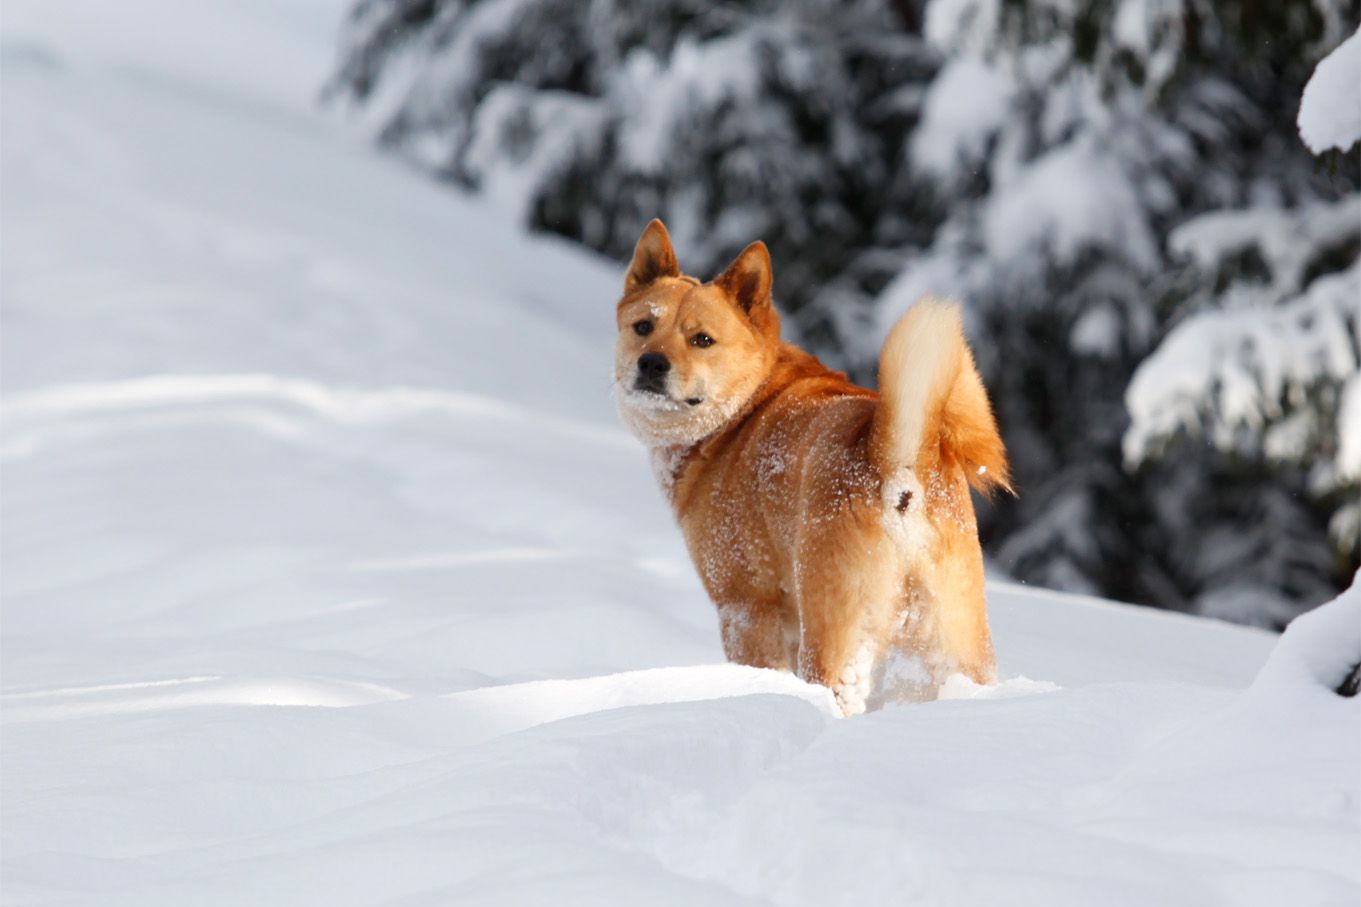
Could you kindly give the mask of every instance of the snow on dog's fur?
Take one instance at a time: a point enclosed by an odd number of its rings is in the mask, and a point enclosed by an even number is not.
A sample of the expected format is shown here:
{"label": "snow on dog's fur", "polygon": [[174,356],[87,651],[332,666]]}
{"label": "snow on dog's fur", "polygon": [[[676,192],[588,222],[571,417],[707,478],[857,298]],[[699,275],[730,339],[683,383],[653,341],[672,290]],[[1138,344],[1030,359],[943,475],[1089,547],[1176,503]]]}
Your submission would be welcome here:
{"label": "snow on dog's fur", "polygon": [[[706,589],[718,608],[726,655],[734,662],[789,670],[832,689],[846,715],[890,699],[929,699],[947,676],[961,672],[980,684],[995,680],[995,662],[984,602],[982,560],[969,488],[1009,490],[1005,452],[954,303],[929,299],[917,303],[892,330],[881,355],[880,394],[857,386],[782,339],[771,297],[771,261],[763,242],[750,244],[725,272],[707,284],[681,273],[666,228],[654,219],[639,240],[617,308],[616,393],[624,421],[649,448]],[[888,669],[906,663],[918,666],[910,671]]]}

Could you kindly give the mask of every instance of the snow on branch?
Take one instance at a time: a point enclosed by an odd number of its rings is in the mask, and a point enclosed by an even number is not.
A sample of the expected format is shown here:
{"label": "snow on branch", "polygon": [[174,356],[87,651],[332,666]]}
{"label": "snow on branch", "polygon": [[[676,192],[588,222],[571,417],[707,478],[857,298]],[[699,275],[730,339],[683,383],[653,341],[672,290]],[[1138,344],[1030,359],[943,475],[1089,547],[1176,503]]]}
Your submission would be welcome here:
{"label": "snow on branch", "polygon": [[[1225,287],[1200,299],[1201,309],[1175,326],[1157,349],[1138,367],[1124,395],[1131,423],[1123,438],[1123,454],[1130,466],[1160,458],[1163,447],[1179,432],[1202,438],[1213,448],[1236,455],[1299,464],[1310,470],[1313,492],[1323,494],[1361,482],[1361,261],[1319,274],[1318,264],[1361,243],[1361,196],[1353,195],[1334,203],[1318,203],[1293,210],[1259,209],[1211,213],[1195,218],[1172,233],[1168,245],[1176,255],[1191,262],[1205,284]],[[1331,530],[1336,539],[1355,537],[1355,513],[1346,507]]]}
{"label": "snow on branch", "polygon": [[1335,148],[1345,153],[1361,139],[1361,97],[1357,94],[1361,86],[1361,28],[1335,49],[1319,63],[1303,92],[1297,123],[1300,135],[1307,147],[1317,155]]}

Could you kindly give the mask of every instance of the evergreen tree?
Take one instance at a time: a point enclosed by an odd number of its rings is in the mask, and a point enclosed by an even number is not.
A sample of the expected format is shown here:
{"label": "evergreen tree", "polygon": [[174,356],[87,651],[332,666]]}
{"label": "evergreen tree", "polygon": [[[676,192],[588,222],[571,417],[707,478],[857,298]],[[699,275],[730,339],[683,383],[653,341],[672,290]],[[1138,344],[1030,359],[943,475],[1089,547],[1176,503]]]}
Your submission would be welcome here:
{"label": "evergreen tree", "polygon": [[996,403],[1022,494],[984,513],[985,540],[996,562],[1023,580],[1277,626],[1334,590],[1356,566],[1355,473],[1338,406],[1355,406],[1356,314],[1343,303],[1356,273],[1356,154],[1321,167],[1295,139],[1293,118],[1312,65],[1345,37],[1361,9],[1356,0],[1261,3],[1254,0],[810,0],[704,3],[697,0],[359,0],[331,96],[353,100],[383,142],[441,175],[502,199],[535,228],[558,232],[623,260],[650,216],[666,219],[692,273],[711,274],[756,236],[771,244],[788,327],[823,357],[868,381],[886,329],[922,293],[951,293],[965,299],[980,365]]}
{"label": "evergreen tree", "polygon": [[[926,244],[906,248],[906,266],[874,303],[879,333],[923,292],[950,292],[970,301],[980,361],[1014,458],[1021,497],[984,521],[991,549],[1004,568],[1029,581],[1280,626],[1301,609],[1325,599],[1357,566],[1355,551],[1328,553],[1328,500],[1339,488],[1302,468],[1301,458],[1244,459],[1239,449],[1166,445],[1134,451],[1146,433],[1165,440],[1172,427],[1129,426],[1125,390],[1136,367],[1191,310],[1228,305],[1241,315],[1232,286],[1187,260],[1187,251],[1207,230],[1186,218],[1217,208],[1245,208],[1255,214],[1238,225],[1252,238],[1267,229],[1266,211],[1298,205],[1323,238],[1300,268],[1347,268],[1355,259],[1356,211],[1346,203],[1326,204],[1355,188],[1355,174],[1328,177],[1294,140],[1293,115],[1313,61],[1343,35],[1344,5],[1218,3],[1212,11],[1197,3],[940,0],[928,8],[926,36],[949,57],[926,92],[893,207],[921,210],[939,224]],[[1329,319],[1316,321],[1314,335],[1344,345],[1354,325],[1328,304]],[[1313,387],[1318,437],[1338,393]],[[1339,352],[1328,367],[1335,384],[1356,369],[1355,359]],[[1164,406],[1139,393],[1130,398],[1137,419]],[[1214,357],[1202,337],[1187,340],[1198,365]],[[1165,357],[1149,363],[1142,374],[1170,380]],[[1347,286],[1334,283],[1330,299],[1342,304]],[[872,341],[856,350],[866,361],[873,355]],[[1131,455],[1121,468],[1122,438]]]}
{"label": "evergreen tree", "polygon": [[625,259],[649,218],[663,216],[693,272],[714,274],[756,235],[765,239],[779,263],[782,304],[796,310],[865,243],[882,206],[878,193],[908,123],[888,95],[931,71],[920,41],[902,31],[889,8],[874,0],[762,0],[718,5],[690,0],[563,2],[559,0],[433,0],[361,0],[352,13],[343,64],[328,91],[360,102],[382,140],[442,175],[501,198],[536,228],[556,232]]}

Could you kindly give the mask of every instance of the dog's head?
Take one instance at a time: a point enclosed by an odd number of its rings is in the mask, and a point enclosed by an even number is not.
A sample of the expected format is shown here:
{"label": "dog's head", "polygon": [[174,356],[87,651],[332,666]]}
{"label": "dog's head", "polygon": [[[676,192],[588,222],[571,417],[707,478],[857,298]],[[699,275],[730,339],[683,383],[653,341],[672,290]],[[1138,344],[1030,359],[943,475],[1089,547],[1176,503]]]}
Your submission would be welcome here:
{"label": "dog's head", "polygon": [[762,242],[751,243],[723,273],[707,284],[681,273],[667,230],[659,220],[653,219],[638,241],[617,309],[618,342],[616,347],[614,379],[621,414],[636,434],[647,443],[657,445],[688,444],[700,441],[734,416],[768,377],[779,350],[779,321],[771,300],[772,277],[770,255]]}

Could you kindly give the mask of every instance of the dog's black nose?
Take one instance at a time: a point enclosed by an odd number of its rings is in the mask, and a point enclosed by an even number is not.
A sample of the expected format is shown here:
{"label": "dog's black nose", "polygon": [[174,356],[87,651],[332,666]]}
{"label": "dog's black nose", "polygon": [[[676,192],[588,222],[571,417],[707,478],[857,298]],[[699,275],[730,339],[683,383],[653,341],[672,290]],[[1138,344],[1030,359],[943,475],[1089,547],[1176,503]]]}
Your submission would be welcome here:
{"label": "dog's black nose", "polygon": [[670,363],[666,356],[656,351],[643,354],[638,361],[638,369],[640,377],[652,379],[659,378],[667,373],[670,368]]}

